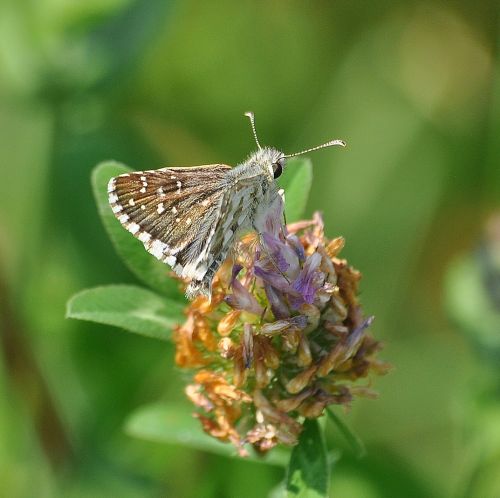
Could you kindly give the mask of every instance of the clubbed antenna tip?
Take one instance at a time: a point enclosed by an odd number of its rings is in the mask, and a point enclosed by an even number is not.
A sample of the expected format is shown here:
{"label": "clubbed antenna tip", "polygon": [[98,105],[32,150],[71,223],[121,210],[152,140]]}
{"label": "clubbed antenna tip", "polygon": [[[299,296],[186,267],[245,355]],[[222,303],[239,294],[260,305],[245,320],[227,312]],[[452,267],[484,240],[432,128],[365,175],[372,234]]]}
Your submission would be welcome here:
{"label": "clubbed antenna tip", "polygon": [[346,147],[346,144],[347,145],[345,141],[339,139],[335,139],[315,147],[304,150],[296,153],[284,155],[286,156],[283,157],[288,158],[293,157],[324,148],[330,147],[333,146],[337,146]]}

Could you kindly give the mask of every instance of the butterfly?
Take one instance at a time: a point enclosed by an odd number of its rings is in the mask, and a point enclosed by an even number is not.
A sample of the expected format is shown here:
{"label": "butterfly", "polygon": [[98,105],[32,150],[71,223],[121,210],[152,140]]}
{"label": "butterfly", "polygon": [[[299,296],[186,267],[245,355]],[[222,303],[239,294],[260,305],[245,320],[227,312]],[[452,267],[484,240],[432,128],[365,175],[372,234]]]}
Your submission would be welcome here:
{"label": "butterfly", "polygon": [[210,297],[213,278],[242,233],[253,230],[259,232],[256,222],[263,216],[279,195],[276,180],[283,172],[288,158],[333,145],[346,146],[342,140],[333,140],[313,148],[287,155],[273,147],[262,147],[258,140],[253,113],[244,113],[249,118],[258,150],[234,168],[223,164],[218,164],[189,167],[169,167],[153,170],[126,173],[110,179],[108,185],[109,202],[113,212],[124,228],[141,241],[148,252],[161,261],[169,265],[178,276],[190,281],[186,291],[187,298],[193,299],[199,295]]}

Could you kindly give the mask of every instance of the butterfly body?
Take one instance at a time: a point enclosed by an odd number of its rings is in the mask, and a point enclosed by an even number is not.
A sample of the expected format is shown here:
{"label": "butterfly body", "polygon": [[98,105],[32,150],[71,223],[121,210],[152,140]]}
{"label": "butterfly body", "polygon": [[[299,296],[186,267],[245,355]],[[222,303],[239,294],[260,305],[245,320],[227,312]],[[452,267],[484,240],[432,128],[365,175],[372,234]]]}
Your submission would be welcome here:
{"label": "butterfly body", "polygon": [[194,167],[168,168],[124,174],[111,179],[108,185],[109,201],[114,214],[124,227],[143,243],[146,250],[161,261],[170,265],[178,276],[191,280],[185,295],[191,299],[201,294],[210,296],[213,277],[242,232],[256,229],[256,223],[272,204],[278,194],[275,178],[280,175],[285,163],[284,154],[275,148],[260,148],[244,162],[233,168],[220,164]]}

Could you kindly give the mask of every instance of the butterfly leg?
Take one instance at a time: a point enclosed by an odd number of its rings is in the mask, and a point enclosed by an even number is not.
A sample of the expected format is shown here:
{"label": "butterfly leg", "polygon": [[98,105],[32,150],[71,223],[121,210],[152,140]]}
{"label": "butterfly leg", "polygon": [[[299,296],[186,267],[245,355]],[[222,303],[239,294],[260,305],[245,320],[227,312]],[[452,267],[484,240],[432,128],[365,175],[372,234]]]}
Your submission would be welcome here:
{"label": "butterfly leg", "polygon": [[283,205],[282,214],[283,212],[283,222],[284,224],[282,228],[283,232],[287,233],[286,232],[287,223],[285,205],[286,205],[285,200],[285,193],[283,189],[279,189],[277,193],[281,198]]}

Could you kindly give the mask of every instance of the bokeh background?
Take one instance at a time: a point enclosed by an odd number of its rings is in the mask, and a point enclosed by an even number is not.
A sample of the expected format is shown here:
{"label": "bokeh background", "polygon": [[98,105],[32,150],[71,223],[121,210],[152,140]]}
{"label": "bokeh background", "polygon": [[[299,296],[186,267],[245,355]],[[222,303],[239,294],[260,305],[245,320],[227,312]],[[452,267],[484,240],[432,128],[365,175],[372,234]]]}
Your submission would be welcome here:
{"label": "bokeh background", "polygon": [[334,137],[346,139],[349,148],[324,150],[312,155],[315,175],[307,212],[323,211],[329,236],[346,236],[345,257],[363,272],[362,299],[367,313],[377,315],[373,331],[386,345],[383,356],[396,367],[390,375],[376,380],[379,400],[357,400],[345,419],[367,444],[368,457],[355,459],[335,432],[328,433],[329,444],[343,453],[332,473],[332,496],[346,498],[436,497],[493,498],[500,497],[500,224],[500,154],[499,14],[497,1],[294,1],[212,2],[149,0],[4,0],[0,1],[0,345],[0,495],[12,497],[143,497],[264,497],[281,482],[282,468],[231,460],[180,447],[139,440],[124,433],[123,424],[130,410],[157,399],[182,399],[183,377],[173,368],[173,347],[105,327],[64,319],[66,301],[75,291],[94,285],[135,281],[116,255],[98,217],[88,179],[93,166],[104,159],[117,159],[136,169],[218,162],[237,164],[255,147],[244,111],[254,110],[261,141],[291,153]]}

